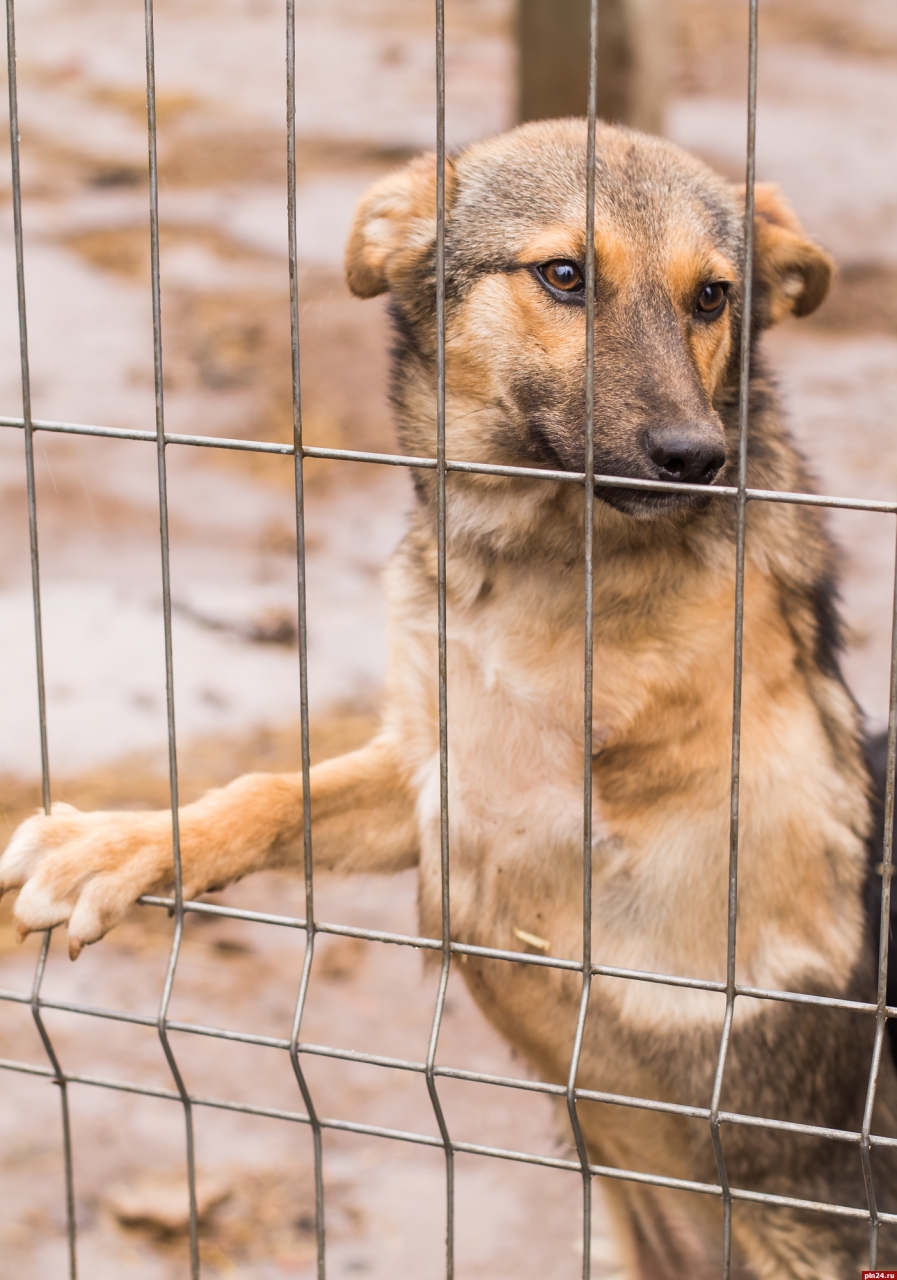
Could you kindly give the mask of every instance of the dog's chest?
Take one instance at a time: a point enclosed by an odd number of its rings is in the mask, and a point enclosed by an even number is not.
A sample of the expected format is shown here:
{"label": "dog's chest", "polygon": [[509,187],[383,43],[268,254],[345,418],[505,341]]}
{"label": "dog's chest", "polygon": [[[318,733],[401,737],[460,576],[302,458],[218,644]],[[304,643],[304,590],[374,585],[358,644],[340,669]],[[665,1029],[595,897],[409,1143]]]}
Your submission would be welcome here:
{"label": "dog's chest", "polygon": [[[584,818],[584,691],[585,655],[581,592],[545,580],[524,601],[494,589],[486,608],[449,612],[447,635],[448,705],[448,772],[451,934],[457,942],[579,961],[582,953]],[[602,795],[600,772],[590,762],[593,889],[593,958],[607,965],[681,973],[694,969],[682,928],[683,905],[676,862],[700,857],[704,842],[725,850],[725,824],[692,825],[688,842],[673,841],[670,868],[658,877],[656,858],[645,856],[644,840],[633,836]],[[575,976],[506,963],[483,965],[471,959],[461,969],[481,1007],[523,1051],[539,1058],[543,1070],[556,1071],[553,1054],[574,1024],[579,985]],[[644,660],[608,635],[598,616],[596,630],[592,740],[597,754],[645,693]],[[432,749],[419,771],[420,871],[420,928],[424,935],[439,937],[441,913],[440,800],[438,753]],[[625,1017],[643,1024],[657,1022],[657,989],[630,991],[619,983],[597,980],[592,1018]],[[716,1019],[718,1008],[686,1009],[682,1001],[663,1015]],[[725,926],[714,939],[715,971],[724,972]],[[725,857],[721,857],[717,917],[725,921]],[[559,1025],[546,1031],[547,1008]],[[666,818],[653,838],[663,843]],[[623,997],[639,1008],[621,1008]]]}
{"label": "dog's chest", "polygon": [[[606,557],[596,557],[592,780],[593,957],[608,966],[721,980],[725,976],[732,690],[732,593],[725,575],[697,574],[679,592],[638,590]],[[448,778],[452,934],[456,940],[513,951],[541,949],[577,960],[582,950],[584,645],[582,576],[577,572],[516,563],[513,573],[494,573],[487,593],[474,585],[465,602],[448,601]],[[851,972],[858,936],[857,882],[863,854],[818,712],[796,673],[793,641],[767,577],[751,568],[746,593],[743,694],[739,904],[739,975],[745,985],[794,987],[808,978],[830,982],[834,955],[842,975]],[[421,931],[438,937],[441,899],[437,673],[434,583],[406,563],[392,581],[393,633],[391,697],[416,781],[419,828]],[[676,1016],[717,1016],[704,999],[694,1011],[678,1007],[693,997],[619,982],[603,994],[642,1025],[656,1025],[661,1007],[676,1002]],[[838,850],[837,865],[823,855]],[[496,1005],[509,993],[493,992]]]}
{"label": "dog's chest", "polygon": [[[581,616],[575,596],[545,583],[524,602],[494,590],[487,608],[450,611],[447,638],[448,692],[449,798],[453,934],[459,938],[520,950],[520,933],[560,944],[559,932],[576,934],[574,905],[582,872],[584,790],[583,775],[584,644]],[[438,758],[431,756],[419,773],[422,925],[437,921],[440,896]],[[592,800],[592,824],[595,841],[608,834],[597,792]]]}

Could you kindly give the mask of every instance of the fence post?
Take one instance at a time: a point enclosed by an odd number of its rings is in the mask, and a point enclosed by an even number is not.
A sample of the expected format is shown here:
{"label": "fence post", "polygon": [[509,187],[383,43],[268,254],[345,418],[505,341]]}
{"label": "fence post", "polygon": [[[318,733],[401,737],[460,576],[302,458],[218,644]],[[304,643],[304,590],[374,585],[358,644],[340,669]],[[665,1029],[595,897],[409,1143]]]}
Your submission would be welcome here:
{"label": "fence post", "polygon": [[[668,0],[599,0],[598,113],[602,118],[654,133],[662,133],[671,49]],[[518,0],[518,117],[521,121],[585,114],[588,88],[589,0]]]}

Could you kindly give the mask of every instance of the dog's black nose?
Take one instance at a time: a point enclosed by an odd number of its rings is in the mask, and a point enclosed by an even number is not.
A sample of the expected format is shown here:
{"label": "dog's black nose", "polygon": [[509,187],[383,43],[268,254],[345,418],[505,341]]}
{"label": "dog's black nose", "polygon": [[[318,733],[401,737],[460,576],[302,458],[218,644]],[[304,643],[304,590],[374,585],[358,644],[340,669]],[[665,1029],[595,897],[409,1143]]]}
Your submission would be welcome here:
{"label": "dog's black nose", "polygon": [[709,432],[692,432],[678,428],[656,428],[647,432],[645,442],[649,457],[657,469],[657,479],[692,484],[711,484],[725,464],[725,453],[722,443],[710,436]]}

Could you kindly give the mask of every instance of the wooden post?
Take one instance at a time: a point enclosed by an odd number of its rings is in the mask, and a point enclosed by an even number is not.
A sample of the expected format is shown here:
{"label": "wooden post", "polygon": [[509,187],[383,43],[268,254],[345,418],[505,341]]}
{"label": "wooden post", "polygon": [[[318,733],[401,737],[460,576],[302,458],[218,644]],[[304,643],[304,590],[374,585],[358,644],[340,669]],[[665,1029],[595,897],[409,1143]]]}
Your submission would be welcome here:
{"label": "wooden post", "polygon": [[[601,117],[649,132],[662,133],[670,61],[669,0],[599,0],[598,112]],[[587,102],[589,29],[589,0],[518,0],[519,117],[521,121],[571,115],[584,116]]]}

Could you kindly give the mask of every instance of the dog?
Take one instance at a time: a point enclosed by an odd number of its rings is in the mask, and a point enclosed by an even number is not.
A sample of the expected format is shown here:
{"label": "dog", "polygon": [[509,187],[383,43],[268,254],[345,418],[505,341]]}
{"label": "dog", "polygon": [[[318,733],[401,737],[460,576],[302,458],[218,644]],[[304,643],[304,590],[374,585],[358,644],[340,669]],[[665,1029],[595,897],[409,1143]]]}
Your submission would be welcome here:
{"label": "dog", "polygon": [[[669,142],[601,124],[597,127],[594,469],[625,483],[597,486],[594,510],[593,959],[601,965],[725,982],[735,589],[735,501],[712,489],[736,483],[740,347],[744,313],[744,194]],[[448,731],[452,938],[460,943],[524,952],[532,937],[555,957],[579,960],[582,944],[584,504],[582,486],[551,479],[449,473],[446,484]],[[859,711],[840,674],[835,555],[820,511],[808,505],[752,502],[747,508],[737,978],[740,985],[875,1002],[875,937],[867,908],[873,788]],[[531,123],[466,149],[446,163],[446,447],[448,457],[554,471],[584,471],[586,123],[571,120]],[[310,798],[315,871],[387,873],[418,867],[420,932],[440,936],[440,867],[436,477],[419,468],[410,528],[388,566],[389,660],[381,728],[368,746],[312,769]],[[113,927],[139,895],[172,885],[171,816],[166,812],[82,813],[62,805],[21,825],[0,862],[0,889],[16,889],[21,934],[67,923],[71,957]],[[876,1024],[870,1013],[738,996],[721,1099],[723,1111],[858,1132],[862,1125]],[[359,205],[345,256],[348,285],[362,299],[388,292],[394,335],[391,394],[403,449],[433,457],[436,437],[435,160],[425,155],[377,183]],[[580,1088],[709,1107],[726,1005],[721,992],[595,976],[576,1081]],[[747,479],[755,489],[807,491],[812,482],[790,436],[760,346],[762,331],[789,315],[806,316],[825,299],[833,267],[775,187],[757,185]],[[187,899],[261,869],[302,865],[303,799],[300,775],[246,775],[180,811],[184,895]],[[719,1196],[605,1179],[621,1255],[632,1280],[708,1280],[721,1274],[722,1210]],[[732,1217],[733,1275],[742,1280],[854,1280],[869,1254],[869,1220],[736,1200]],[[461,971],[480,1008],[544,1081],[567,1082],[581,989],[578,973],[469,955]],[[867,1209],[859,1143],[727,1122],[721,1136],[731,1186]],[[578,1109],[591,1160],[604,1166],[713,1184],[719,1177],[707,1120],[583,1100]],[[897,1137],[897,1071],[883,1055],[872,1132]],[[878,1209],[897,1210],[897,1153],[879,1145],[871,1153]],[[626,487],[626,479],[690,482],[698,494]],[[897,1254],[883,1226],[879,1258]]]}

